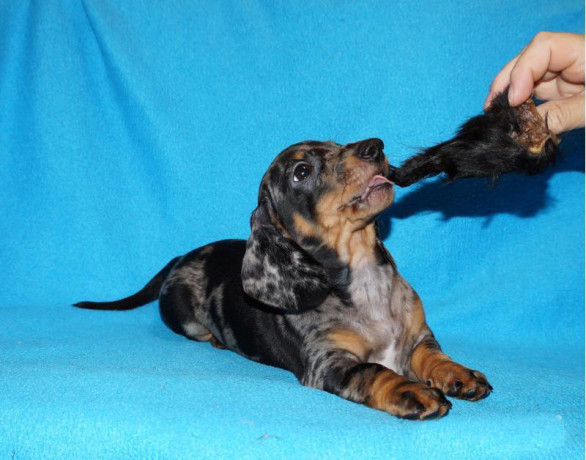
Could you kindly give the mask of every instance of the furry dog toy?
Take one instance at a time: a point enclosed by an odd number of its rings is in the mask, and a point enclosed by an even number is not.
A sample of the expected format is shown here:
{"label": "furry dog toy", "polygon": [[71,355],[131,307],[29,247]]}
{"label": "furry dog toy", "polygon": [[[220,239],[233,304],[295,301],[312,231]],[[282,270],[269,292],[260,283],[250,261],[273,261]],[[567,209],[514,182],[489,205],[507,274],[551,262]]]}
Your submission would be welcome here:
{"label": "furry dog toy", "polygon": [[409,158],[399,167],[392,167],[389,177],[396,185],[406,187],[426,178],[445,173],[450,181],[466,177],[486,177],[496,180],[504,173],[513,172],[521,172],[530,175],[540,173],[553,163],[559,154],[558,139],[548,128],[546,119],[542,118],[531,99],[516,107],[510,107],[506,91],[497,96],[484,114],[474,117],[462,125],[454,138],[429,148]]}

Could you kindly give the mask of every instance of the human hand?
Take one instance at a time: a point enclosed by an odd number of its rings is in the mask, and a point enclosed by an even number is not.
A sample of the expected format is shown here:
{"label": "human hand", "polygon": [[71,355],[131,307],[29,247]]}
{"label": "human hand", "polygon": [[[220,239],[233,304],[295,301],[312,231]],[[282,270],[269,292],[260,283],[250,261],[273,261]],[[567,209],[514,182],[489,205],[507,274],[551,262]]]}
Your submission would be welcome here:
{"label": "human hand", "polygon": [[502,69],[491,84],[490,91],[485,103],[485,109],[489,107],[493,98],[509,86],[508,98],[511,106],[518,106],[534,94],[539,99],[548,101],[536,107],[543,118],[547,117],[548,128],[556,134],[584,126],[584,91],[585,87],[584,64],[584,34],[539,32],[523,50]]}

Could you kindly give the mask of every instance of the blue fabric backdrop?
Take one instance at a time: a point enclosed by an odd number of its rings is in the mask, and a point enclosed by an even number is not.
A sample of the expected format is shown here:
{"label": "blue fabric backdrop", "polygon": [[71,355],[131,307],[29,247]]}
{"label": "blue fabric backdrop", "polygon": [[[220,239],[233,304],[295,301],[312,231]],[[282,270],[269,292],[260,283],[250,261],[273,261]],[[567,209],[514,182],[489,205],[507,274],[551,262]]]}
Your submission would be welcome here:
{"label": "blue fabric backdrop", "polygon": [[540,30],[584,32],[584,6],[579,0],[445,2],[256,1],[52,0],[0,2],[0,254],[3,281],[0,293],[0,456],[4,458],[530,458],[577,458],[584,455],[584,130],[573,132],[562,143],[566,155],[552,171],[536,177],[510,175],[492,189],[484,180],[465,180],[446,187],[437,179],[398,192],[394,206],[382,218],[387,243],[401,271],[422,296],[430,324],[444,349],[456,359],[485,372],[496,390],[489,399],[476,403],[455,401],[451,415],[435,423],[410,423],[299,385],[293,375],[175,335],[161,324],[155,303],[132,312],[112,313],[75,310],[68,305],[80,299],[115,299],[136,291],[172,257],[215,239],[247,237],[261,175],[276,154],[290,144],[310,138],[345,143],[373,136],[383,138],[390,161],[397,164],[421,147],[447,139],[462,121],[480,112],[491,79]]}

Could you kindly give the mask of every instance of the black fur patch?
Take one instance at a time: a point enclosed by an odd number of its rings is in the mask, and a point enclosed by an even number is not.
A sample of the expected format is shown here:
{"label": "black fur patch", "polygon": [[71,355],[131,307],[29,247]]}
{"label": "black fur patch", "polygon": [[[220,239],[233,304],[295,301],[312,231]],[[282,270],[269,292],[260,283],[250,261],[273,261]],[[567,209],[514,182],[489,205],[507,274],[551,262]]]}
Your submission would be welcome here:
{"label": "black fur patch", "polygon": [[502,174],[510,172],[519,172],[531,175],[539,173],[554,163],[559,151],[554,135],[548,139],[540,152],[532,153],[517,140],[523,133],[522,118],[523,114],[519,108],[514,108],[509,105],[506,91],[497,96],[487,112],[471,119],[463,125],[453,139],[429,148],[405,161],[400,168],[391,168],[390,179],[398,185],[403,187],[411,185],[423,179],[445,173],[451,181],[467,177],[486,177],[496,180]]}

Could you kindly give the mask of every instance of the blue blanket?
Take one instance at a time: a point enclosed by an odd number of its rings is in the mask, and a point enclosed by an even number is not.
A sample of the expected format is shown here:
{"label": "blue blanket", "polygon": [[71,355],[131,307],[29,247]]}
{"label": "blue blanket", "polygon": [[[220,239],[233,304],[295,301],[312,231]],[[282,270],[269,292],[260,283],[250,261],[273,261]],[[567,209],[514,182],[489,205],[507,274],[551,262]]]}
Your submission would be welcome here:
{"label": "blue blanket", "polygon": [[480,111],[493,75],[540,30],[584,32],[584,4],[577,0],[445,2],[258,1],[50,0],[1,0],[0,7],[0,255],[3,283],[0,292],[0,457],[5,458],[475,458],[580,458],[584,448],[584,130],[568,134],[562,144],[565,155],[551,171],[535,177],[509,175],[494,187],[481,180],[464,180],[447,186],[438,178],[398,192],[395,203],[381,218],[385,239],[401,271],[422,297],[429,322],[444,350],[457,360],[486,373],[495,389],[490,398],[476,403],[456,401],[449,416],[437,422],[411,423],[300,385],[293,375],[175,335],[161,324],[155,304],[124,313],[73,310],[70,304],[81,299],[104,300],[119,298],[136,291],[171,258],[215,239],[246,238],[261,176],[273,157],[287,145],[310,138],[345,143],[369,137],[383,138],[390,161],[396,165],[420,148],[449,138],[461,122]]}

